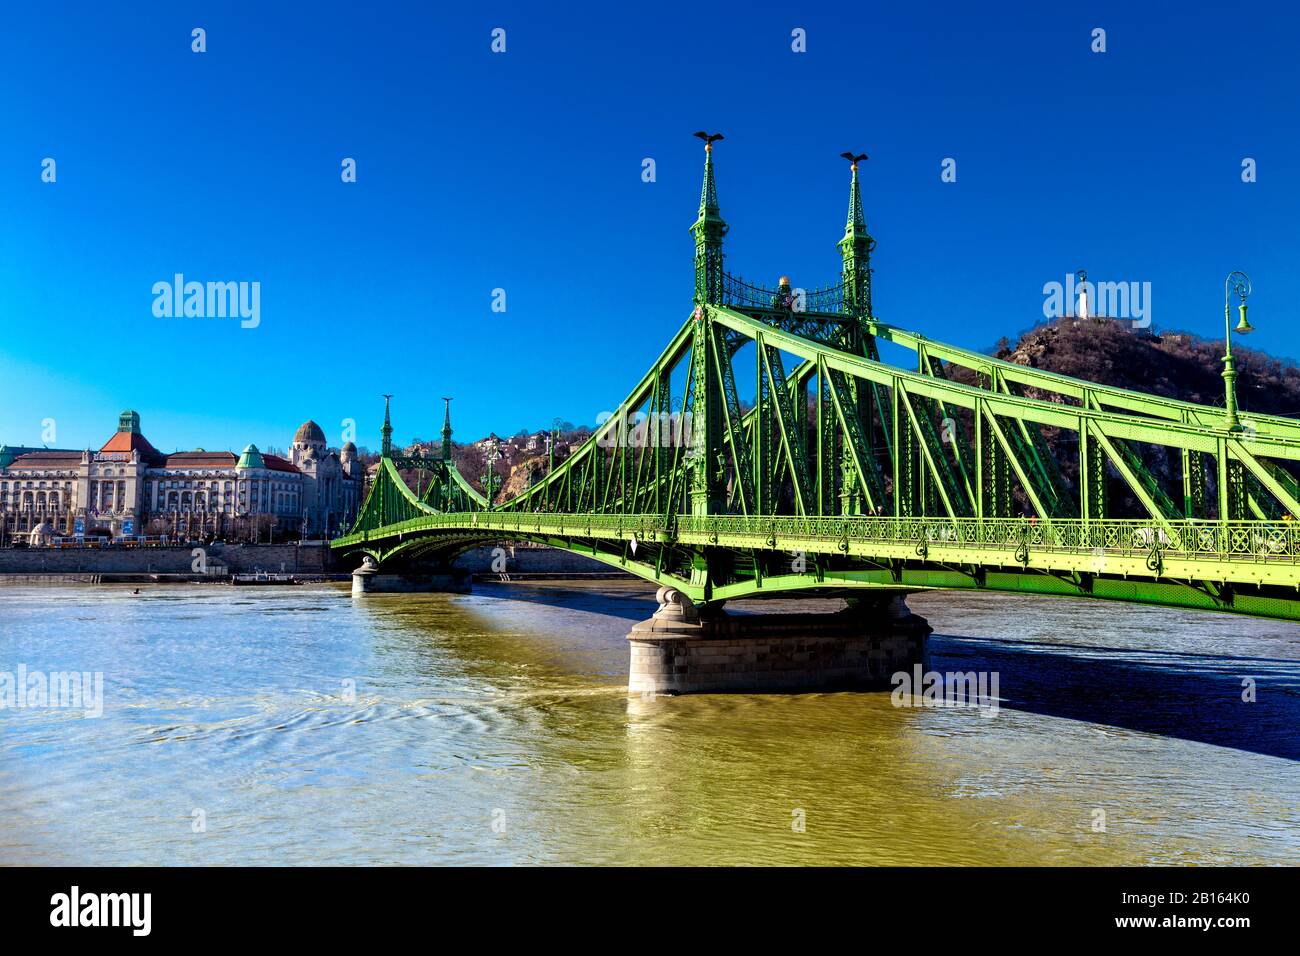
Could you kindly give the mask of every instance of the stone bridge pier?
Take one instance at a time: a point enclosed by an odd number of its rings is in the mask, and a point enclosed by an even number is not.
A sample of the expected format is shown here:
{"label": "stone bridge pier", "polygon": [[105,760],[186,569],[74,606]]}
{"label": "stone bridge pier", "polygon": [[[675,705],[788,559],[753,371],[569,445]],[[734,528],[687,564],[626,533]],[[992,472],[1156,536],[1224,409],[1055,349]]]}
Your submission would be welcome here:
{"label": "stone bridge pier", "polygon": [[629,692],[647,694],[796,691],[888,688],[891,675],[925,663],[927,637],[932,630],[924,619],[910,612],[901,593],[892,593],[871,599],[851,599],[849,608],[833,613],[787,613],[728,615],[720,608],[697,608],[679,591],[662,587],[657,595],[660,606],[651,619],[635,624],[628,636],[630,647]]}
{"label": "stone bridge pier", "polygon": [[352,574],[352,593],[354,597],[370,593],[428,592],[436,591],[466,593],[471,592],[470,574],[453,569],[449,563],[440,563],[427,568],[416,565],[402,565],[381,568],[372,556],[366,555],[361,564]]}

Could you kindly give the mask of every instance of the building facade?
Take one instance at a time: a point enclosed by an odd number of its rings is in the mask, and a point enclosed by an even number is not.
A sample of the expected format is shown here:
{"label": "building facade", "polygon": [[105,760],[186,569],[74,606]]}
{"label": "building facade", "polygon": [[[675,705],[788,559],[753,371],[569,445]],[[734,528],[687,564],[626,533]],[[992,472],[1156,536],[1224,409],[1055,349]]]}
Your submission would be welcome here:
{"label": "building facade", "polygon": [[290,463],[301,475],[301,495],[304,517],[310,528],[319,529],[324,536],[333,537],[349,524],[357,512],[363,481],[363,472],[357,460],[357,448],[352,442],[346,442],[338,453],[328,450],[322,429],[314,422],[309,420],[300,426],[290,448]]}
{"label": "building facade", "polygon": [[128,410],[121,414],[117,430],[97,452],[0,446],[0,541],[8,543],[25,535],[39,542],[51,537],[81,536],[114,538],[164,534],[179,538],[268,537],[276,531],[309,537],[338,535],[355,517],[364,478],[353,445],[347,442],[339,454],[327,449],[321,428],[309,420],[297,430],[290,459],[262,453],[251,443],[239,454],[198,450],[162,454],[142,434],[139,414]]}

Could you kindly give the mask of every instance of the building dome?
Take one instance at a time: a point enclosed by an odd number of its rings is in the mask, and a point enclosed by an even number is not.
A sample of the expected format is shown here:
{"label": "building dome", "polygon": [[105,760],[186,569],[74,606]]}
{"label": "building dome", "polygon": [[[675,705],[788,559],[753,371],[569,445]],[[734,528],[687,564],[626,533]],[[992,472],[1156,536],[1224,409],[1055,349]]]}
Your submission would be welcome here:
{"label": "building dome", "polygon": [[266,467],[263,459],[257,447],[253,444],[249,444],[243,451],[236,465],[236,469],[262,469]]}
{"label": "building dome", "polygon": [[342,446],[340,453],[340,460],[346,462],[355,460],[357,456],[357,448],[354,443],[349,441]]}
{"label": "building dome", "polygon": [[315,443],[324,444],[326,439],[322,429],[313,420],[309,420],[300,425],[296,433],[293,440],[295,444],[301,443],[304,444]]}

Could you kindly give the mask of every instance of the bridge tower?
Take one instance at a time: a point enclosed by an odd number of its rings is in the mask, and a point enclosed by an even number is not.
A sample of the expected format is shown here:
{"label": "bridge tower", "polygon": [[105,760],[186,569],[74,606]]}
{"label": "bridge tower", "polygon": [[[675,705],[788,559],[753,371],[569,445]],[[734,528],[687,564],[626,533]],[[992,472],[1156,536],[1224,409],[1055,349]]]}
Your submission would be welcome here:
{"label": "bridge tower", "polygon": [[693,460],[691,490],[691,512],[696,515],[716,514],[725,511],[725,466],[720,399],[716,393],[721,371],[717,366],[714,331],[708,306],[719,304],[723,297],[723,260],[722,241],[729,228],[721,216],[714,175],[712,156],[714,141],[722,139],[721,134],[695,134],[705,141],[705,166],[698,217],[690,229],[696,240],[695,271],[695,305],[692,350],[693,381],[691,399]]}
{"label": "bridge tower", "polygon": [[[855,319],[852,334],[855,339],[848,344],[850,351],[875,359],[879,356],[866,323],[872,314],[870,254],[876,245],[866,228],[858,175],[858,165],[868,155],[846,152],[841,155],[850,161],[851,173],[849,203],[844,235],[838,244],[842,258],[843,310]],[[846,515],[862,513],[864,476],[858,475],[852,452],[846,447],[841,449],[840,464],[841,483],[840,496],[840,512]],[[852,379],[849,383],[850,398],[870,448],[874,448],[875,413],[871,399],[873,391]],[[829,396],[823,396],[822,408],[830,412]],[[831,426],[828,431],[833,432],[833,420],[823,424]],[[828,475],[828,482],[833,483],[834,475]]]}
{"label": "bridge tower", "polygon": [[722,139],[721,134],[708,135],[697,133],[705,142],[705,167],[698,218],[691,228],[696,240],[695,271],[695,301],[697,305],[720,303],[722,296],[723,253],[722,241],[728,230],[727,223],[721,218],[712,162],[713,141]]}
{"label": "bridge tower", "polygon": [[452,434],[452,428],[450,420],[450,397],[443,397],[444,405],[444,423],[442,429],[441,459],[443,463],[442,472],[443,485],[442,492],[442,502],[448,502],[452,499],[454,481],[451,472],[454,467],[451,438]]}
{"label": "bridge tower", "polygon": [[858,175],[858,162],[867,158],[866,154],[844,153],[851,161],[851,181],[848,213],[844,236],[838,244],[843,260],[842,279],[844,287],[844,307],[846,312],[861,318],[872,316],[872,304],[870,255],[876,244],[867,230],[861,197]]}
{"label": "bridge tower", "polygon": [[390,416],[390,409],[389,405],[392,395],[384,394],[385,408],[384,421],[381,431],[381,456],[387,458],[392,457],[392,428]]}
{"label": "bridge tower", "polygon": [[452,460],[452,446],[451,442],[452,430],[449,407],[452,399],[448,397],[443,398],[445,408],[444,423],[442,429],[441,457],[443,461],[448,462]]}

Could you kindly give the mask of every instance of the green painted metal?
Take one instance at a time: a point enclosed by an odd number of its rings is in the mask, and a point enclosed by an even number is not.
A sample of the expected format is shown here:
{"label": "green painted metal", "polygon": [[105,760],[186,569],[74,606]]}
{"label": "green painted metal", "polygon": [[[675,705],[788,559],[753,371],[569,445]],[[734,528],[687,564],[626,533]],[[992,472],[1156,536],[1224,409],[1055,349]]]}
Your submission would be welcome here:
{"label": "green painted metal", "polygon": [[[723,270],[723,237],[710,138],[697,221],[693,311],[615,414],[568,457],[507,502],[476,492],[452,463],[448,405],[440,457],[394,456],[386,401],[382,458],[355,524],[333,547],[369,553],[382,563],[440,560],[476,543],[505,538],[537,541],[583,554],[675,588],[699,603],[812,590],[971,588],[1100,598],[1300,619],[1300,422],[1277,416],[1258,416],[1158,398],[1026,368],[931,340],[883,322],[872,312],[870,254],[875,244],[866,229],[854,155],[839,285],[804,293],[783,280],[774,290],[745,283]],[[917,351],[915,371],[883,363],[875,344],[882,339]],[[1139,516],[1117,514],[1120,496],[1136,503]],[[971,369],[974,385],[954,380],[952,367]],[[1108,476],[1122,483],[1128,496],[1113,495]],[[415,470],[416,491],[401,477]]]}

